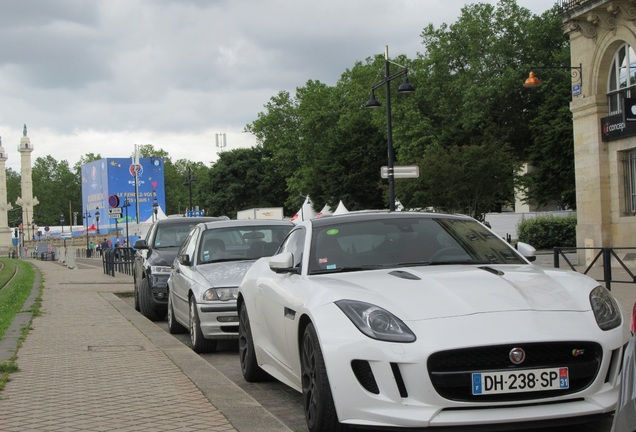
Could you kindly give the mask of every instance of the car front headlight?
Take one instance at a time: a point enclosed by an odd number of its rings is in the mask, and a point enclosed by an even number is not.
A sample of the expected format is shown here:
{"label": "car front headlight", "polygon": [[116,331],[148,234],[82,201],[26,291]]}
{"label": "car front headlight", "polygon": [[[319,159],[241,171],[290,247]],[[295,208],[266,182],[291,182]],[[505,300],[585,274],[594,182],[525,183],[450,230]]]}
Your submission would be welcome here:
{"label": "car front headlight", "polygon": [[618,327],[622,321],[619,307],[612,295],[602,286],[597,286],[590,294],[590,301],[597,323],[602,330],[609,330]]}
{"label": "car front headlight", "polygon": [[202,298],[206,301],[225,301],[236,300],[238,291],[237,287],[232,288],[212,288],[205,291]]}
{"label": "car front headlight", "polygon": [[383,341],[394,342],[413,342],[417,339],[414,334],[404,322],[388,311],[378,306],[363,302],[351,300],[341,300],[334,302],[355,325],[360,331],[371,338]]}
{"label": "car front headlight", "polygon": [[167,266],[152,266],[150,267],[152,275],[153,274],[164,274],[169,275],[171,272],[172,268]]}

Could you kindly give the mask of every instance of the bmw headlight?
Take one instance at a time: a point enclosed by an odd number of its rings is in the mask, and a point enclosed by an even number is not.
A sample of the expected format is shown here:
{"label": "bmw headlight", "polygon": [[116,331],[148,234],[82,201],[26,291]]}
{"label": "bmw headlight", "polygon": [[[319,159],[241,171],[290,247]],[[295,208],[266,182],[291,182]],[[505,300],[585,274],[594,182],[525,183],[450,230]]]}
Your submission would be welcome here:
{"label": "bmw headlight", "polygon": [[232,288],[212,288],[205,291],[202,298],[207,301],[223,301],[236,300],[238,291],[237,287]]}
{"label": "bmw headlight", "polygon": [[413,332],[401,320],[391,313],[384,309],[375,305],[363,302],[351,300],[340,300],[335,303],[362,333],[374,339],[391,342],[414,342],[416,338]]}
{"label": "bmw headlight", "polygon": [[602,330],[609,330],[618,327],[622,321],[619,307],[612,295],[602,286],[597,286],[590,294],[590,301],[597,323]]}
{"label": "bmw headlight", "polygon": [[150,267],[152,275],[153,274],[159,275],[162,274],[169,275],[171,272],[172,268],[168,266],[152,266]]}

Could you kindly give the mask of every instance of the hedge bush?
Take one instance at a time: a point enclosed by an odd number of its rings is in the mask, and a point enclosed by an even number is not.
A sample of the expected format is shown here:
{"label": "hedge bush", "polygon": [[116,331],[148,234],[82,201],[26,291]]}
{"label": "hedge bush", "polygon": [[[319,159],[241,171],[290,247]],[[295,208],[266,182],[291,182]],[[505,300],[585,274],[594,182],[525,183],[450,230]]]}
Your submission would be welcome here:
{"label": "hedge bush", "polygon": [[555,247],[576,247],[576,227],[577,221],[576,216],[556,217],[558,216],[539,216],[531,219],[524,219],[518,223],[517,228],[518,240],[529,244],[538,249],[551,249]]}

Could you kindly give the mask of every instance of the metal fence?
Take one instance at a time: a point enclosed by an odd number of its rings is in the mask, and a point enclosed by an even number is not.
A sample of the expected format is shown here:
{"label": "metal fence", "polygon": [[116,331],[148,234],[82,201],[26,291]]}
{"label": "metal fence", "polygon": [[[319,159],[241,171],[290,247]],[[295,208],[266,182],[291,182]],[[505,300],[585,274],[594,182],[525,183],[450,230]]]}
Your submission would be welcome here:
{"label": "metal fence", "polygon": [[[556,247],[553,249],[554,257],[554,268],[560,268],[561,257],[571,270],[578,271],[586,275],[596,266],[601,266],[603,271],[603,278],[597,280],[604,283],[608,290],[611,290],[611,283],[636,283],[636,278],[632,270],[628,268],[623,259],[622,260],[616,251],[636,251],[636,247],[615,248],[607,247],[598,248],[586,247]],[[565,254],[580,251],[585,251],[587,250],[594,251],[596,254],[588,266],[581,271],[571,261]],[[631,280],[615,279],[616,271],[613,272],[613,263],[616,264],[615,269],[625,271],[626,277]]]}
{"label": "metal fence", "polygon": [[102,252],[102,260],[104,273],[108,275],[115,276],[115,272],[123,273],[129,275],[133,275],[133,266],[135,251],[133,248],[125,247],[120,247],[116,248],[109,248],[103,251]]}

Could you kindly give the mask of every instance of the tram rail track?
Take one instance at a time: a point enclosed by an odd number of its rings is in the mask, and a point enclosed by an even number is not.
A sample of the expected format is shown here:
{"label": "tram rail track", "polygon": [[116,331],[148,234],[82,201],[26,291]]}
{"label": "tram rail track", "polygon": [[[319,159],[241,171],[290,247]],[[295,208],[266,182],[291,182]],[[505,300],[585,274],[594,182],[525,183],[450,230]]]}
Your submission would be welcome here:
{"label": "tram rail track", "polygon": [[[18,268],[19,267],[14,264],[11,265],[13,271],[12,275],[9,278],[5,280],[3,276],[0,280],[0,291],[10,284],[15,278],[17,276],[18,272]],[[0,262],[0,275],[3,275],[5,269],[10,270],[7,266],[5,262],[1,261]]]}

